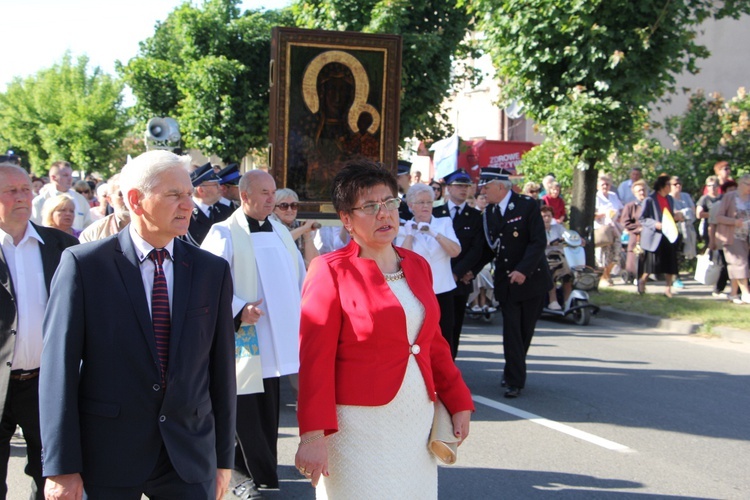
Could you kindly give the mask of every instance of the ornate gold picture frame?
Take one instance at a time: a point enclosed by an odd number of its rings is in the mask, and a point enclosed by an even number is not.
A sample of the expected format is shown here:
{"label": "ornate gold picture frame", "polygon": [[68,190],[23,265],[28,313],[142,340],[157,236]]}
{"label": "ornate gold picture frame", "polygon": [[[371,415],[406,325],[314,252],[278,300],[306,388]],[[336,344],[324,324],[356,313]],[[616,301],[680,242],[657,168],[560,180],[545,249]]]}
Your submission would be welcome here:
{"label": "ornate gold picture frame", "polygon": [[384,164],[396,171],[399,134],[401,39],[398,35],[380,35],[285,28],[274,28],[272,35],[270,126],[269,132],[270,152],[269,170],[279,187],[292,188],[300,197],[299,217],[336,218],[330,199],[331,181],[346,161],[356,157],[365,157]]}

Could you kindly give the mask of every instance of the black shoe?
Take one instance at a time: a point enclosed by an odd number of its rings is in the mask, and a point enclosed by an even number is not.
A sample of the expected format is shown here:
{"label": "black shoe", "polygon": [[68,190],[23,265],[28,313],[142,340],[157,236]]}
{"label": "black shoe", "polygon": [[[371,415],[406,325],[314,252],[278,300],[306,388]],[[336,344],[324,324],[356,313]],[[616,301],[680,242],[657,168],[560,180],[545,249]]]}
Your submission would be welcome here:
{"label": "black shoe", "polygon": [[258,490],[253,480],[254,479],[248,479],[238,484],[232,491],[234,495],[239,498],[243,500],[254,500],[263,498],[261,494]]}
{"label": "black shoe", "polygon": [[521,393],[521,389],[516,387],[509,387],[506,391],[504,395],[505,398],[515,398],[519,397]]}

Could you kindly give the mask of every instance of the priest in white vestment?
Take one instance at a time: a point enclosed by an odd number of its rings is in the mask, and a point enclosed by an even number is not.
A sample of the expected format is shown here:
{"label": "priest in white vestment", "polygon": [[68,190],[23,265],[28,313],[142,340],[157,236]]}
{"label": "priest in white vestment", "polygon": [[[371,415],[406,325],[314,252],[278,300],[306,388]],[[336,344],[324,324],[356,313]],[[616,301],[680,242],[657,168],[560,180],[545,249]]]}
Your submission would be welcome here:
{"label": "priest in white vestment", "polygon": [[236,346],[238,394],[237,411],[237,428],[238,444],[236,456],[236,469],[247,474],[255,481],[240,486],[246,489],[258,486],[278,489],[277,450],[279,407],[279,377],[297,373],[299,365],[299,332],[301,288],[305,277],[304,261],[287,228],[269,217],[275,207],[275,181],[267,172],[254,170],[244,174],[240,181],[241,206],[226,220],[212,226],[200,247],[226,259],[231,267],[234,284],[233,312],[238,331]]}

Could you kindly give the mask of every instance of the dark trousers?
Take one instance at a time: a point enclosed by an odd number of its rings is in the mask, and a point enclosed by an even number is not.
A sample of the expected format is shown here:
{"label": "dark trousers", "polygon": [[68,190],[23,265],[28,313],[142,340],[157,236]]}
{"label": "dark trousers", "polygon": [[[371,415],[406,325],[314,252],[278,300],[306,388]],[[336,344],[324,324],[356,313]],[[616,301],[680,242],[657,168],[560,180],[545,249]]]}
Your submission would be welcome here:
{"label": "dark trousers", "polygon": [[526,379],[526,356],[532,340],[536,323],[541,314],[544,302],[545,294],[522,301],[509,301],[501,303],[501,307],[503,319],[503,346],[505,362],[504,377],[507,387],[525,388]]}
{"label": "dark trousers", "polygon": [[460,294],[456,293],[453,297],[453,308],[454,320],[452,340],[451,347],[453,360],[456,360],[459,344],[460,336],[464,320],[467,301],[468,301],[469,294]]}
{"label": "dark trousers", "polygon": [[241,395],[237,397],[237,419],[236,430],[237,444],[235,458],[235,465],[238,470],[252,477],[256,485],[271,488],[278,488],[279,483],[277,472],[278,457],[277,449],[280,403],[280,377],[264,378],[264,392],[259,394]]}
{"label": "dark trousers", "polygon": [[448,343],[452,352],[458,347],[454,345],[454,307],[453,302],[454,294],[452,290],[447,292],[436,294],[437,299],[441,314],[439,323],[442,335]]}
{"label": "dark trousers", "polygon": [[719,277],[713,291],[718,294],[724,290],[729,280],[727,266],[723,250],[717,250],[719,253],[719,259],[721,263],[721,269]]}
{"label": "dark trousers", "polygon": [[27,464],[24,470],[26,474],[32,477],[31,494],[30,499],[35,500],[44,500],[44,479],[42,475],[40,426],[39,422],[38,377],[23,381],[10,380],[5,400],[4,412],[0,421],[0,471],[3,480],[0,489],[0,498],[6,498],[7,490],[6,478],[10,453],[10,442],[17,425],[21,427],[26,443]]}
{"label": "dark trousers", "polygon": [[153,500],[203,500],[215,498],[216,482],[215,474],[211,480],[201,483],[187,483],[181,479],[175,470],[164,446],[162,446],[155,468],[146,483],[132,487],[115,487],[87,484],[84,477],[84,500],[140,500],[143,495]]}

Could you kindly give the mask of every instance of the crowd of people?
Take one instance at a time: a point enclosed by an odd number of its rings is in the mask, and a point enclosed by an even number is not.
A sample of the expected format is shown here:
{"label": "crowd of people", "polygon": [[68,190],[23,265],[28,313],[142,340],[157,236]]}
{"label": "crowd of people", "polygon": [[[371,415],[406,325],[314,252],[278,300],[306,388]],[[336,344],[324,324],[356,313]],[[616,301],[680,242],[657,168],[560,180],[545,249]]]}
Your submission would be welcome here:
{"label": "crowd of people", "polygon": [[[0,372],[0,386],[5,388],[0,429],[0,452],[6,472],[10,439],[17,425],[23,429],[34,498],[141,498],[221,498],[229,488],[232,469],[248,478],[232,487],[239,499],[261,498],[263,488],[279,488],[277,448],[282,378],[288,377],[297,396],[300,439],[295,465],[325,499],[364,496],[437,498],[437,461],[426,445],[438,399],[450,412],[456,443],[467,439],[473,402],[456,364],[466,307],[498,307],[503,318],[504,366],[500,382],[506,398],[519,398],[527,383],[526,357],[542,307],[559,308],[571,291],[571,270],[559,260],[567,210],[554,176],[526,184],[523,195],[503,169],[482,168],[478,188],[467,172],[458,169],[439,181],[411,183],[409,162],[400,162],[397,175],[367,160],[350,160],[332,181],[332,202],[340,221],[299,220],[300,201],[294,190],[277,188],[274,178],[262,169],[240,173],[238,166],[191,165],[190,159],[163,150],[141,154],[105,183],[74,182],[68,162],[51,164],[48,185],[13,164],[0,164],[0,331],[7,335],[0,351],[9,369]],[[627,267],[644,293],[649,274],[665,274],[668,296],[677,281],[680,258],[696,256],[684,247],[694,220],[706,221],[698,234],[725,262],[733,302],[750,303],[747,254],[750,213],[750,175],[733,182],[728,172],[707,178],[705,194],[695,206],[677,178],[660,175],[649,189],[636,168],[618,190],[632,195],[620,198],[607,175],[599,178],[594,236],[605,283],[610,282],[621,259],[622,233],[629,235]]]}

